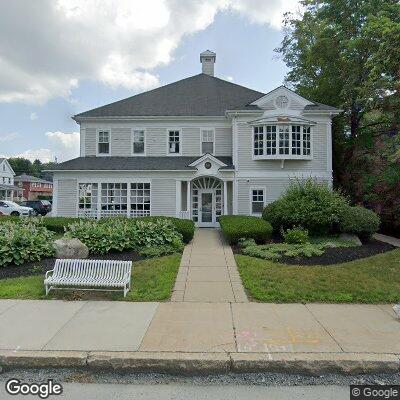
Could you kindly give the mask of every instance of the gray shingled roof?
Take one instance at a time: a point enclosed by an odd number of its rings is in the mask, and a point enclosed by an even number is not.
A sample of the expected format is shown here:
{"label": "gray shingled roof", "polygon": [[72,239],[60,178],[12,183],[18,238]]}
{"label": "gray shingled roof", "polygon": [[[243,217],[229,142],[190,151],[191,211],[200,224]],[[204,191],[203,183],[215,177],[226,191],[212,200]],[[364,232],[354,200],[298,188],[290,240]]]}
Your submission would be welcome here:
{"label": "gray shingled roof", "polygon": [[126,116],[224,116],[227,109],[232,109],[243,108],[248,104],[263,96],[264,94],[224,80],[204,74],[199,74],[156,89],[85,112],[76,115],[74,118],[79,120],[80,117],[103,117]]}
{"label": "gray shingled roof", "polygon": [[36,177],[25,174],[21,174],[21,175],[14,177],[14,181],[19,182],[19,181],[26,182],[30,182],[45,183],[49,183],[51,184],[52,182]]}
{"label": "gray shingled roof", "polygon": [[[74,119],[78,120],[85,117],[121,117],[144,116],[224,116],[227,110],[261,110],[256,105],[249,105],[266,94],[205,74],[199,74],[194,76],[106,105],[75,115]],[[319,103],[313,102],[315,104],[306,106],[305,110],[337,110],[336,108]]]}
{"label": "gray shingled roof", "polygon": [[[91,156],[89,157],[79,157],[56,165],[51,169],[57,171],[80,170],[87,171],[91,170],[96,171],[111,171],[115,170],[130,171],[144,171],[187,170],[196,170],[196,168],[187,166],[199,158],[200,157],[192,157],[182,156],[176,157],[172,156],[158,157],[117,157],[113,156],[109,157],[97,157]],[[220,169],[233,169],[232,161],[232,157],[215,157],[219,160],[226,164],[228,166]]]}

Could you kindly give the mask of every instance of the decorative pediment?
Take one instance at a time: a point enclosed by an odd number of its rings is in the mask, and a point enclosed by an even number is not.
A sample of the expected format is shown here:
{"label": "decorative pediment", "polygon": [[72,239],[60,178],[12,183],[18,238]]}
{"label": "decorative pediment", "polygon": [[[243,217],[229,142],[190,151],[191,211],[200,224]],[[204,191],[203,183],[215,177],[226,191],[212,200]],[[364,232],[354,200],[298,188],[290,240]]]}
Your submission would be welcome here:
{"label": "decorative pediment", "polygon": [[207,153],[190,164],[188,165],[197,169],[196,175],[200,176],[201,175],[217,175],[221,167],[225,167],[228,165],[223,162],[212,155]]}
{"label": "decorative pediment", "polygon": [[207,153],[190,164],[188,165],[191,167],[197,167],[202,164],[205,164],[207,161],[211,163],[211,165],[216,165],[220,168],[221,167],[226,167],[227,165],[212,155],[208,153]]}
{"label": "decorative pediment", "polygon": [[273,124],[271,125],[289,124],[308,125],[313,126],[311,125],[316,125],[316,122],[302,118],[297,116],[289,115],[272,115],[274,116],[265,117],[254,120],[249,122],[250,125],[266,125]]}
{"label": "decorative pediment", "polygon": [[314,104],[312,102],[297,94],[291,90],[283,86],[280,86],[250,104],[255,105],[262,109],[267,110],[274,110],[278,112],[287,113],[291,110],[297,111],[298,112],[303,110],[306,105],[310,105]]}

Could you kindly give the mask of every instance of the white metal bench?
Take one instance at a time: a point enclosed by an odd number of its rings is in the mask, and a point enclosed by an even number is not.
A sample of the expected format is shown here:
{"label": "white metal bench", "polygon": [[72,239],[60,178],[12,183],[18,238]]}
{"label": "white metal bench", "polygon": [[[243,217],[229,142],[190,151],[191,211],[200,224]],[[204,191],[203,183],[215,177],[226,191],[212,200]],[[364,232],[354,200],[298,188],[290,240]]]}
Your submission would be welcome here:
{"label": "white metal bench", "polygon": [[131,283],[131,277],[132,261],[100,260],[64,259],[57,259],[55,263],[54,269],[46,272],[44,283],[46,290],[46,295],[53,289],[110,291],[123,290],[125,298],[130,289]]}

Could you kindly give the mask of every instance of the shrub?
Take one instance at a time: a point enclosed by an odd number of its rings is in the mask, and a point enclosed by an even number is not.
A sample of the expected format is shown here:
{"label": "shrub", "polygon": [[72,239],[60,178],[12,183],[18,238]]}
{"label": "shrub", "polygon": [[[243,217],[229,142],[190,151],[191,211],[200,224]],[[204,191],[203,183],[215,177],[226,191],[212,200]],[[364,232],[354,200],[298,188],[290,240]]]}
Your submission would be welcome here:
{"label": "shrub", "polygon": [[0,224],[0,267],[10,264],[22,265],[25,262],[34,261],[38,261],[43,258],[52,256],[54,254],[53,239],[53,233],[47,230],[40,222],[40,221],[22,218],[17,221],[8,221]]}
{"label": "shrub", "polygon": [[380,223],[380,219],[378,215],[374,212],[365,208],[360,206],[356,206],[352,207],[348,206],[343,211],[340,217],[340,228],[341,232],[352,233],[356,234],[364,238],[368,238],[372,236],[379,229]]}
{"label": "shrub", "polygon": [[98,221],[90,220],[80,221],[68,226],[67,236],[80,239],[84,244],[88,246],[90,253],[97,254],[105,254],[111,251],[133,250],[138,251],[142,248],[166,245],[171,245],[177,249],[182,246],[182,236],[175,228],[174,224],[170,221],[165,219],[161,219],[152,221],[150,220],[119,218],[111,218]]}
{"label": "shrub", "polygon": [[238,243],[239,239],[244,238],[249,239],[253,239],[258,242],[263,242],[271,236],[272,232],[272,226],[266,221],[258,217],[246,216],[222,216],[219,220],[222,231],[229,242],[233,244]]}
{"label": "shrub", "polygon": [[281,228],[286,229],[295,226],[301,226],[308,230],[310,234],[325,234],[336,229],[339,222],[339,217],[343,209],[348,206],[347,199],[338,192],[330,190],[328,186],[320,184],[310,179],[305,181],[293,181],[281,197],[281,198],[270,204],[263,210],[263,218],[270,222],[277,233]]}
{"label": "shrub", "polygon": [[309,242],[309,237],[308,230],[305,229],[300,227],[295,227],[291,229],[287,229],[286,232],[282,230],[282,238],[283,236],[285,242],[291,244],[303,244]]}
{"label": "shrub", "polygon": [[243,254],[254,257],[266,259],[272,261],[278,261],[282,256],[293,257],[306,257],[319,256],[324,253],[324,246],[319,244],[306,243],[302,244],[276,243],[278,244],[248,246],[242,250]]}
{"label": "shrub", "polygon": [[193,221],[188,219],[181,219],[172,217],[160,216],[151,216],[149,217],[141,217],[136,219],[147,221],[166,220],[171,221],[174,225],[177,231],[182,235],[184,243],[189,243],[193,238],[195,229],[195,225]]}

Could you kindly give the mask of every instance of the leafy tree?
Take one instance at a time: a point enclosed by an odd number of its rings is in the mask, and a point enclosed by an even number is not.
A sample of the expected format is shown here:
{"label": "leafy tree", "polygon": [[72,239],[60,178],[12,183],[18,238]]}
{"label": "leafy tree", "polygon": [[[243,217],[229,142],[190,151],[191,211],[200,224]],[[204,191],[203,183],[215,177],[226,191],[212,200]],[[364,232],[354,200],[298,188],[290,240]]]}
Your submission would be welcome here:
{"label": "leafy tree", "polygon": [[351,197],[353,202],[369,206],[379,212],[386,227],[400,231],[400,142],[399,138],[400,100],[400,3],[396,0],[302,0],[303,12],[298,16],[285,14],[285,34],[281,47],[277,49],[290,69],[285,82],[305,97],[340,108],[344,112],[333,120],[334,168],[335,184],[340,184]]}

